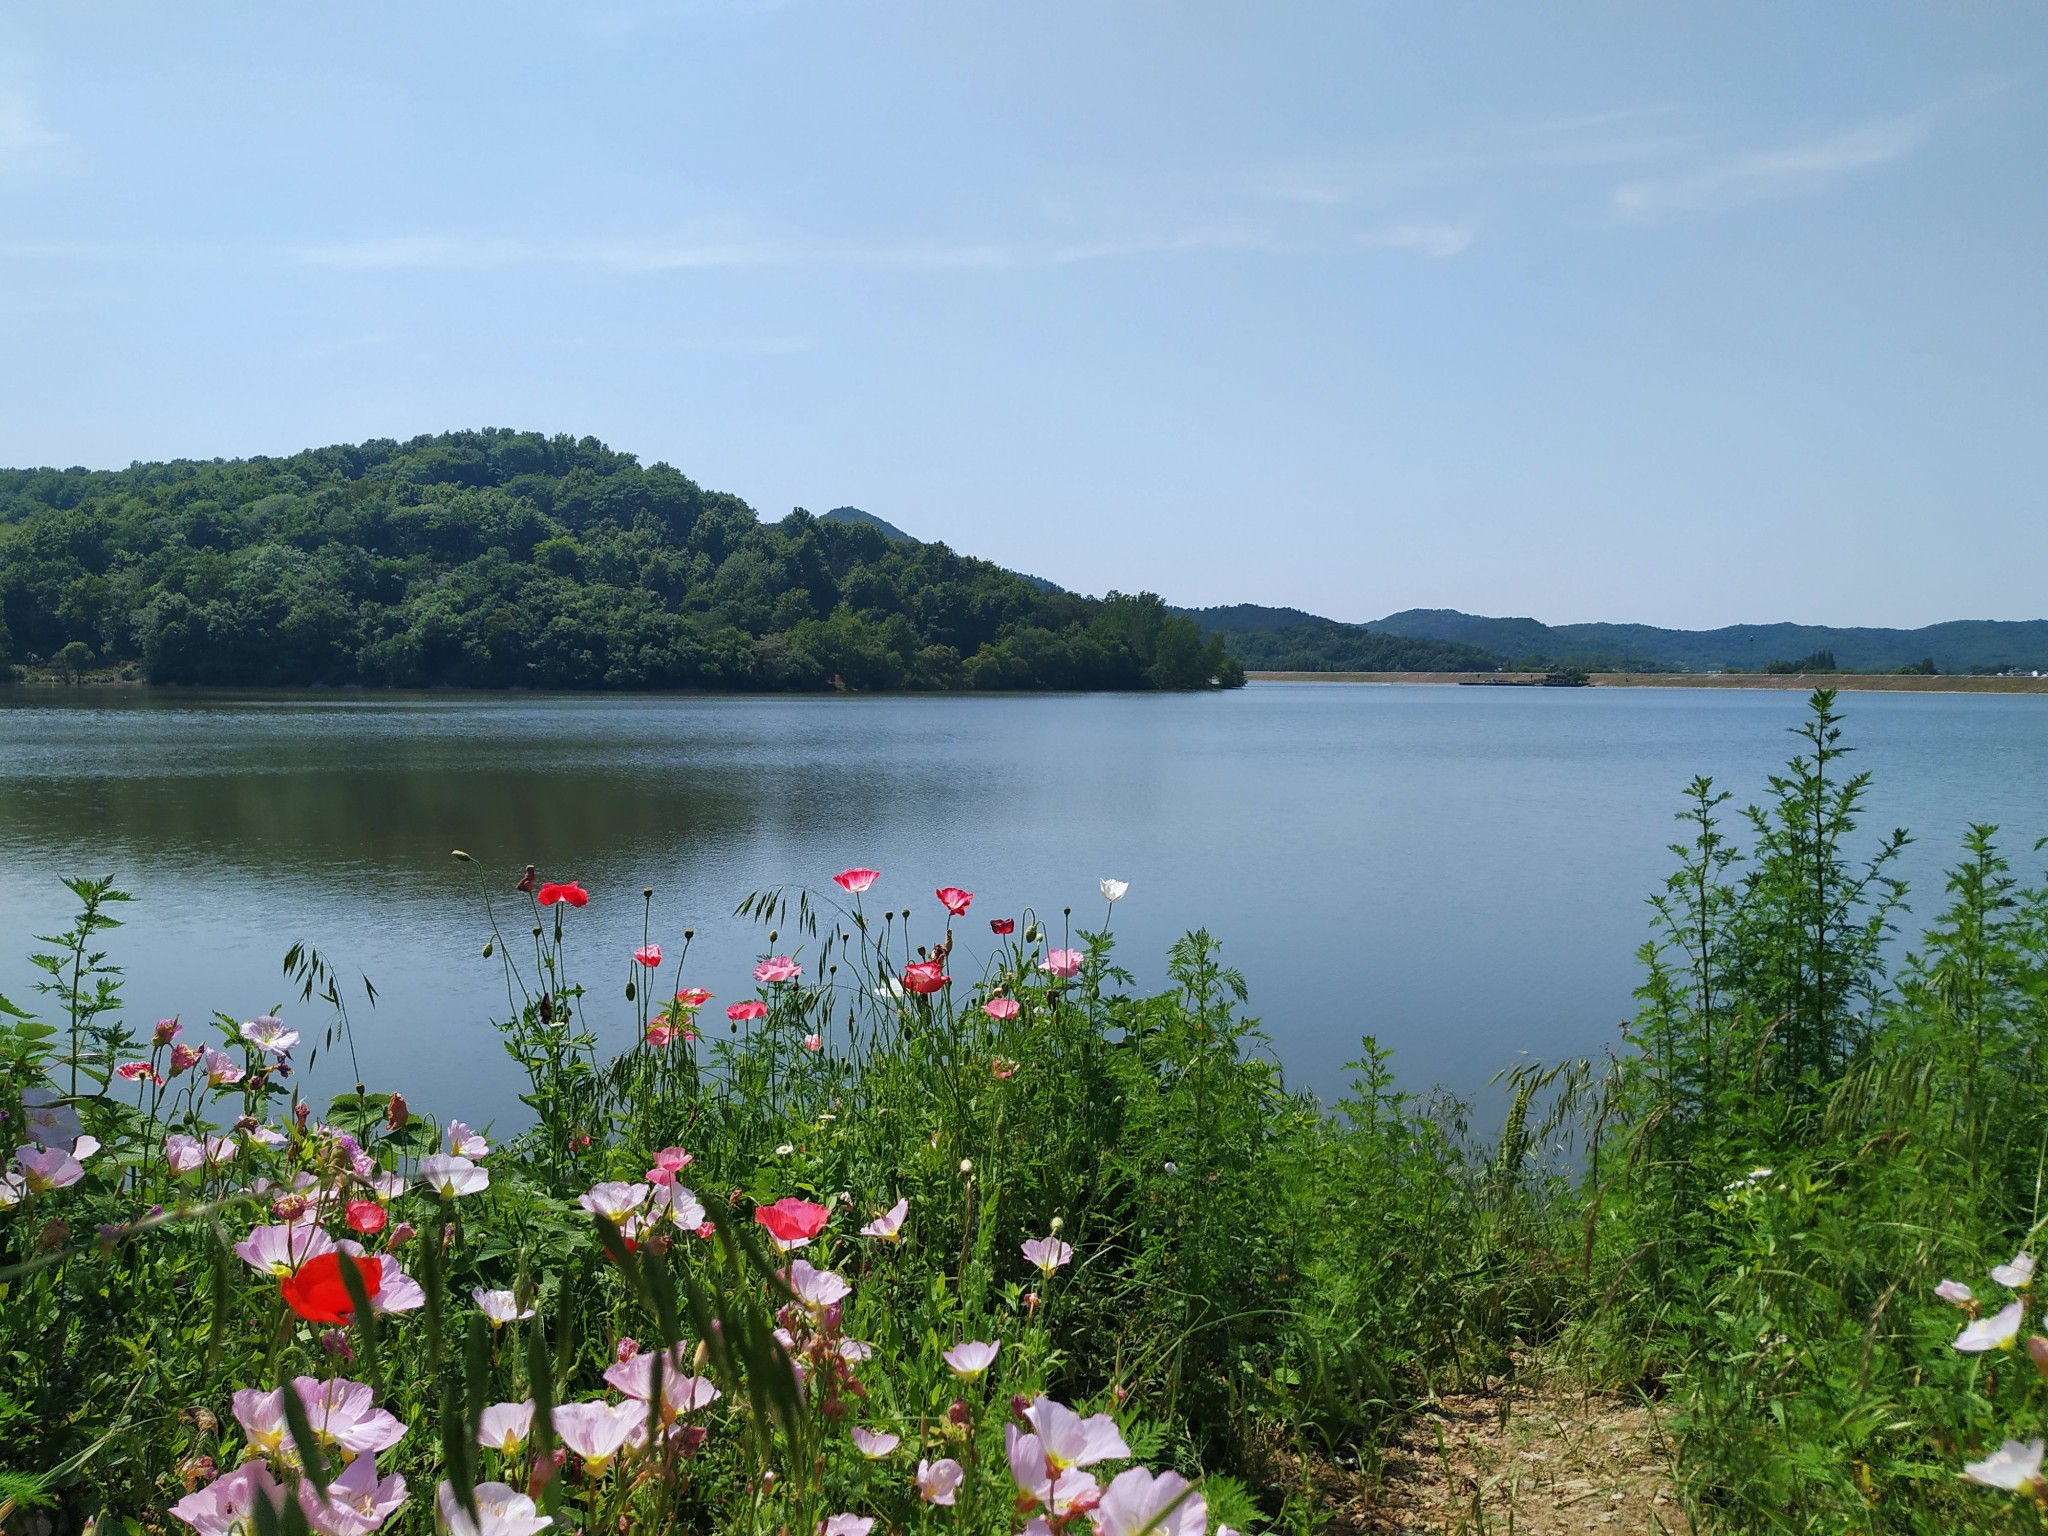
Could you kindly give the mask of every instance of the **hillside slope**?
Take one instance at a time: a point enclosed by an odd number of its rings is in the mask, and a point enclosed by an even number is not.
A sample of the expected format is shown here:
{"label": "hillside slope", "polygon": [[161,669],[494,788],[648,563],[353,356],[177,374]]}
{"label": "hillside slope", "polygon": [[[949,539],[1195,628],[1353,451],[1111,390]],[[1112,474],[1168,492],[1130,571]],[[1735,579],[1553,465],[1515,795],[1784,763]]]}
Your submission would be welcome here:
{"label": "hillside slope", "polygon": [[801,511],[767,525],[742,501],[591,439],[487,429],[330,447],[279,458],[138,464],[119,471],[0,470],[0,659],[137,665],[152,682],[221,685],[371,685],[601,689],[1195,688],[1243,680],[1221,645],[1151,594],[1090,599],[1052,589],[865,519],[820,519]]}

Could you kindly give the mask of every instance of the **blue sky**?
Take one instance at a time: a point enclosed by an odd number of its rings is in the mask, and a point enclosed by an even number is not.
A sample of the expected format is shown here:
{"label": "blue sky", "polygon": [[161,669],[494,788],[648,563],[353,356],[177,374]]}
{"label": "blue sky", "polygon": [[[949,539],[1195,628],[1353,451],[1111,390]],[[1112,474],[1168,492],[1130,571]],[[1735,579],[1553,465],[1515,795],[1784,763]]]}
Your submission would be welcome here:
{"label": "blue sky", "polygon": [[0,463],[118,465],[137,459],[245,454],[483,424],[591,434],[745,497],[765,515],[855,503],[927,536],[1087,590],[1153,588],[1180,602],[1263,601],[1364,620],[1404,606],[1700,626],[1764,619],[1891,624],[2048,614],[2048,11],[2037,5],[1525,4],[1128,0],[707,0],[670,4],[23,4],[0,18]]}

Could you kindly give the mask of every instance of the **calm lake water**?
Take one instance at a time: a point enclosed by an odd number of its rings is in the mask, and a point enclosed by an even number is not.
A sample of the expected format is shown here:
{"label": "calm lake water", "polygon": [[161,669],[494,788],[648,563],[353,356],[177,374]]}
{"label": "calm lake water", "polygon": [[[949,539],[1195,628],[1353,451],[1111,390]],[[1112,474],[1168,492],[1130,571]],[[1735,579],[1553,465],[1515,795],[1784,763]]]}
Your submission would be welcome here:
{"label": "calm lake water", "polygon": [[[694,926],[691,978],[729,999],[747,993],[762,934],[729,914],[746,892],[867,863],[885,872],[873,898],[917,908],[923,933],[941,883],[975,890],[974,918],[1024,910],[1100,924],[1103,874],[1131,882],[1115,915],[1122,959],[1152,984],[1177,933],[1206,925],[1249,979],[1253,1002],[1294,1082],[1330,1092],[1366,1032],[1392,1045],[1405,1082],[1475,1093],[1505,1064],[1607,1049],[1630,1008],[1647,895],[1668,871],[1680,789],[1694,772],[1711,772],[1743,802],[1762,794],[1804,706],[1797,693],[1256,684],[1232,695],[843,698],[107,695],[0,694],[0,992],[31,1005],[30,939],[65,922],[64,873],[113,873],[138,897],[109,946],[127,969],[130,1019],[256,1015],[283,998],[282,952],[302,938],[381,989],[374,1012],[356,1011],[365,1077],[443,1115],[516,1117],[515,1075],[487,1021],[503,1000],[474,883],[480,870],[506,891],[527,861],[594,893],[574,923],[594,997],[615,997],[610,1028],[622,1042],[631,1019],[618,990],[640,932],[642,886],[655,886],[655,935],[671,948]],[[1918,837],[1907,868],[1922,916],[1940,907],[1939,876],[1969,821],[1996,821],[2021,873],[2041,873],[2033,843],[2048,832],[2048,699],[1852,694],[1843,696],[1858,765],[1876,774],[1867,830],[1904,824]],[[320,1065],[317,1088],[342,1089],[349,1074]]]}

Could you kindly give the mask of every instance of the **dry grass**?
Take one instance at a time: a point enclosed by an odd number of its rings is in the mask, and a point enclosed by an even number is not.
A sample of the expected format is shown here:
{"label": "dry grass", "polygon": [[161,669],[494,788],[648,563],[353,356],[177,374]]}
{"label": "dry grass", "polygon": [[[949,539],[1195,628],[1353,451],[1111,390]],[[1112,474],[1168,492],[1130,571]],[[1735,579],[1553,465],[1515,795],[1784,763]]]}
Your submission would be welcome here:
{"label": "dry grass", "polygon": [[1442,1533],[1446,1536],[1563,1536],[1592,1532],[1625,1536],[1698,1531],[1677,1502],[1667,1452],[1650,1407],[1587,1393],[1555,1380],[1526,1379],[1502,1384],[1488,1392],[1443,1398],[1412,1421],[1398,1443],[1389,1447],[1379,1483],[1327,1467],[1313,1471],[1327,1513],[1324,1536],[1405,1536],[1409,1533]]}

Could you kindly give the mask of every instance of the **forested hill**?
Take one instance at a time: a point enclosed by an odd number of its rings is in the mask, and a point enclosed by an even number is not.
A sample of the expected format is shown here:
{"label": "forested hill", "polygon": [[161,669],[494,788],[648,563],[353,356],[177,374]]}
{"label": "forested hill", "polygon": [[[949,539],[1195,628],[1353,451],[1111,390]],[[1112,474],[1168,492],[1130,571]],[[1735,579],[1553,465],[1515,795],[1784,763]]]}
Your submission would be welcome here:
{"label": "forested hill", "polygon": [[817,518],[800,511],[767,525],[738,497],[705,490],[665,463],[648,466],[595,440],[491,429],[325,448],[279,458],[138,464],[121,471],[0,470],[0,660],[136,666],[153,682],[221,685],[379,685],[598,689],[1197,688],[1243,681],[1215,638],[1150,594],[1092,599],[1061,591],[857,516]]}

